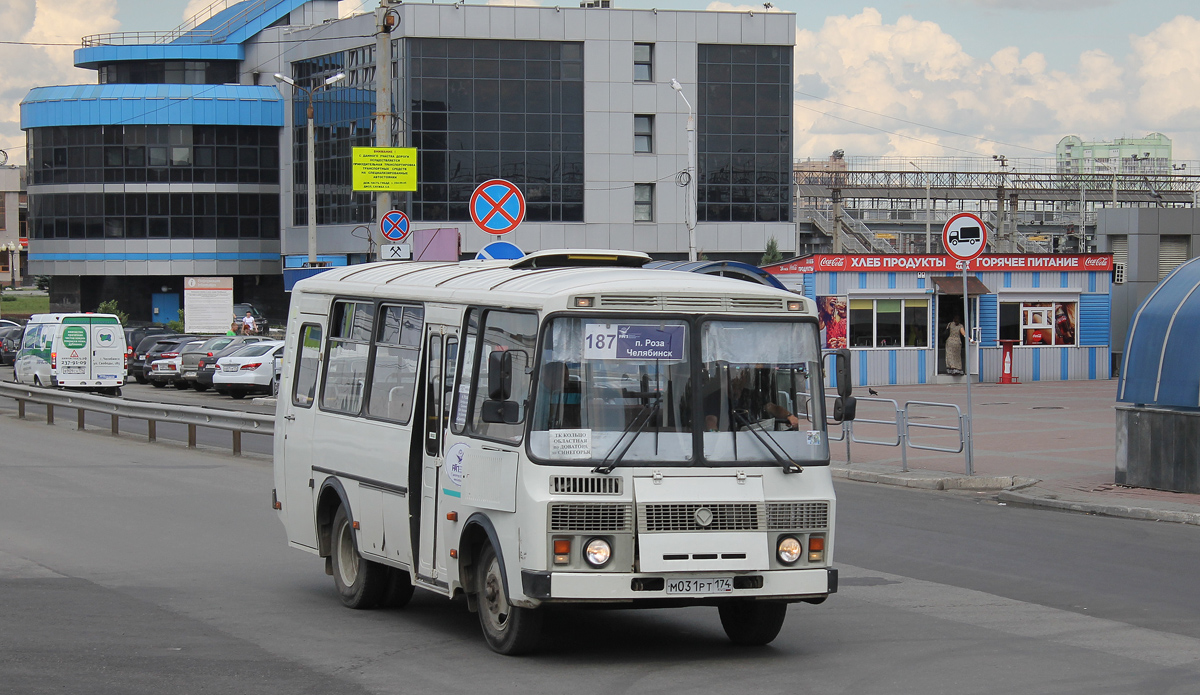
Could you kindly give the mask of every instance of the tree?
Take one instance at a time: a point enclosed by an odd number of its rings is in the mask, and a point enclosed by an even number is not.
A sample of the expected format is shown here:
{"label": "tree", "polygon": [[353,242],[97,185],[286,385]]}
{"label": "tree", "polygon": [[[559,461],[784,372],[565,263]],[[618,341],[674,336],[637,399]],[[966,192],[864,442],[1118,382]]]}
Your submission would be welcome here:
{"label": "tree", "polygon": [[101,302],[98,307],[98,313],[112,314],[116,315],[119,321],[123,326],[128,324],[129,320],[129,315],[120,310],[116,299]]}
{"label": "tree", "polygon": [[775,237],[771,237],[768,242],[764,253],[760,262],[760,266],[764,266],[774,264],[783,260],[784,256],[779,250],[777,241]]}

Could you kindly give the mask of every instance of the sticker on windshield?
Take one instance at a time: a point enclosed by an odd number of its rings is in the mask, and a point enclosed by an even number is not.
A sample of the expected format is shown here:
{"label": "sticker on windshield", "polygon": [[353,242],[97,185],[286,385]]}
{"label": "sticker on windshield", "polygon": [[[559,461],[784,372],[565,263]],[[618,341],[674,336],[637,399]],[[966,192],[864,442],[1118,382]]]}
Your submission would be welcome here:
{"label": "sticker on windshield", "polygon": [[817,430],[809,430],[807,433],[807,444],[811,446],[819,446],[821,443],[821,431]]}
{"label": "sticker on windshield", "polygon": [[571,459],[592,459],[592,429],[551,429],[549,433],[549,458],[562,460]]}
{"label": "sticker on windshield", "polygon": [[585,325],[585,334],[583,338],[583,359],[588,360],[684,360],[686,326],[680,325],[629,325],[592,323]]}

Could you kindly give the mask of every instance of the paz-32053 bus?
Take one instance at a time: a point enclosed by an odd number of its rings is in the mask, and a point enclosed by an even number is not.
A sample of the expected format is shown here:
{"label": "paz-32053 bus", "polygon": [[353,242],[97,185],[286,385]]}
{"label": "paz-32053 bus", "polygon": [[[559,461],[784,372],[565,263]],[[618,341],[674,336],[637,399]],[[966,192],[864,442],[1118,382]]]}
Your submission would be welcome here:
{"label": "paz-32053 bus", "polygon": [[[492,650],[509,654],[531,650],[537,643],[544,604],[607,603],[635,607],[714,605],[730,639],[739,644],[766,644],[779,633],[789,602],[820,603],[837,588],[833,566],[835,499],[831,478],[816,310],[812,301],[781,290],[732,279],[640,267],[648,257],[630,252],[560,251],[535,253],[517,261],[370,264],[329,270],[297,284],[292,294],[275,436],[275,500],[291,545],[324,557],[343,604],[355,608],[405,604],[416,586],[447,596],[464,593]],[[854,417],[846,355],[837,355],[839,395],[833,402],[833,417]]]}

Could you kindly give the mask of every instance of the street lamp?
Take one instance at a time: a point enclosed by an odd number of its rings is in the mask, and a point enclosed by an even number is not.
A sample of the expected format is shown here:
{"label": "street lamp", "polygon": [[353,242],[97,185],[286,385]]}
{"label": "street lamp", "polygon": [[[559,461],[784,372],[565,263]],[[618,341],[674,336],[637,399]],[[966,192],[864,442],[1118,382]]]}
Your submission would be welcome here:
{"label": "street lamp", "polygon": [[684,95],[682,86],[677,79],[672,78],[670,84],[683,100],[688,109],[688,117],[686,127],[687,133],[688,163],[685,193],[685,220],[689,233],[689,261],[697,261],[697,256],[695,230],[697,214],[696,178],[697,166],[696,161],[697,157],[695,135],[695,121],[693,107]]}
{"label": "street lamp", "polygon": [[908,163],[920,172],[925,175],[925,191],[926,195],[925,208],[925,253],[931,253],[931,229],[930,188],[931,184],[929,174],[913,162]]}
{"label": "street lamp", "polygon": [[20,270],[20,262],[19,245],[9,242],[0,248],[8,252],[8,256],[10,268],[10,282],[13,289],[17,288]]}
{"label": "street lamp", "polygon": [[315,136],[313,95],[315,91],[326,88],[344,78],[346,73],[340,72],[325,80],[314,89],[302,86],[292,79],[279,73],[274,73],[274,79],[280,83],[285,83],[304,92],[307,100],[307,141],[306,145],[307,181],[308,262],[306,267],[316,267],[317,263],[315,149]]}

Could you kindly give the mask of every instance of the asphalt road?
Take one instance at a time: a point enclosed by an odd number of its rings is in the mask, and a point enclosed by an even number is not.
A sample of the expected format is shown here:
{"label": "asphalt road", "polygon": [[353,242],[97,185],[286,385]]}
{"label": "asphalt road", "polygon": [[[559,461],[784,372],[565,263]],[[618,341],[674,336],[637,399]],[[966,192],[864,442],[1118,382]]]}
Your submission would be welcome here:
{"label": "asphalt road", "polygon": [[466,606],[420,592],[406,610],[351,611],[341,607],[318,558],[287,548],[283,528],[269,507],[272,471],[264,459],[228,457],[24,421],[0,413],[0,692],[11,693],[581,693],[1178,693],[1200,693],[1200,597],[1194,589],[1200,554],[1199,529],[1001,506],[983,497],[840,483],[836,560],[842,571],[842,591],[821,606],[793,605],[781,637],[765,649],[739,649],[728,645],[713,608],[635,611],[560,610],[551,612],[541,654],[524,658],[503,658],[488,651]]}

